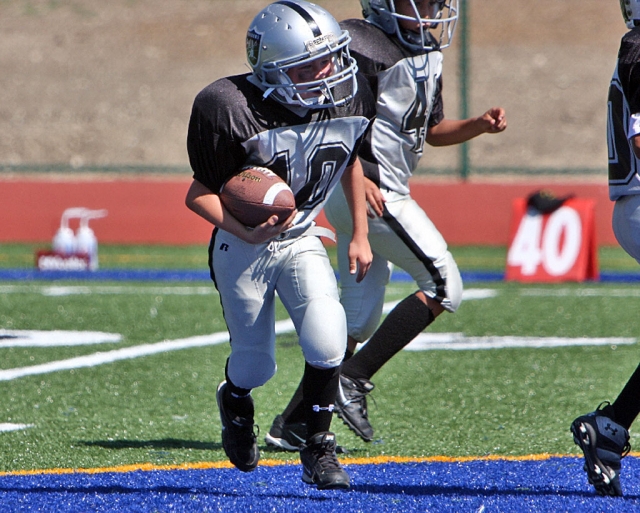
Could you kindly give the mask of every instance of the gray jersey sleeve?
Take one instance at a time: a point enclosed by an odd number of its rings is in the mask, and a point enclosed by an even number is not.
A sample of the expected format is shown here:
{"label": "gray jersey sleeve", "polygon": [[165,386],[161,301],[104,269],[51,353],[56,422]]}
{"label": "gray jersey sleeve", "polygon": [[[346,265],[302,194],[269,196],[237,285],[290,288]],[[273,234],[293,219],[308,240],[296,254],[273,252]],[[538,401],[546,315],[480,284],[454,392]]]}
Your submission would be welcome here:
{"label": "gray jersey sleeve", "polygon": [[611,81],[608,98],[608,115],[607,134],[609,158],[608,163],[608,172],[609,194],[611,200],[615,200],[625,195],[640,194],[639,160],[635,156],[629,136],[630,126],[633,122],[632,116],[640,113],[640,28],[628,32],[622,39],[618,57],[618,62]]}
{"label": "gray jersey sleeve", "polygon": [[342,23],[352,36],[351,50],[358,63],[359,70],[367,78],[376,97],[376,118],[371,129],[367,142],[360,154],[366,175],[381,187],[404,194],[409,194],[408,180],[417,166],[422,154],[428,128],[437,124],[444,118],[442,96],[442,54],[436,51],[427,53],[410,53],[380,29],[363,20],[348,20]]}
{"label": "gray jersey sleeve", "polygon": [[346,106],[295,112],[269,98],[263,99],[261,90],[247,80],[247,75],[219,80],[208,86],[195,98],[187,139],[187,146],[194,177],[216,194],[228,178],[247,165],[268,167],[286,181],[294,193],[299,214],[294,223],[299,230],[312,223],[345,170],[354,160],[372,119],[375,115],[375,101],[366,81],[360,77],[357,96]]}

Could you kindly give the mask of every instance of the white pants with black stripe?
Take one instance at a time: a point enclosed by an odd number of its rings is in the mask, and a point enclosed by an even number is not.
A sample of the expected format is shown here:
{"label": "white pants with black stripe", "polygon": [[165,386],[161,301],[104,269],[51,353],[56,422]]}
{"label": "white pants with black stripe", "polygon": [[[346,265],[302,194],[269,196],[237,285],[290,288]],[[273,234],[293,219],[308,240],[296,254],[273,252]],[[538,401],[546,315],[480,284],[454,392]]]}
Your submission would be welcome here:
{"label": "white pants with black stripe", "polygon": [[627,195],[618,199],[615,203],[612,220],[612,225],[615,236],[621,246],[626,252],[640,263],[640,195]]}
{"label": "white pants with black stripe", "polygon": [[338,244],[338,257],[341,285],[341,301],[346,312],[349,335],[359,342],[366,340],[373,334],[381,318],[385,289],[389,281],[393,266],[400,267],[414,279],[419,289],[427,296],[436,300],[448,311],[455,312],[461,303],[463,286],[459,271],[443,237],[421,207],[410,196],[384,191],[386,212],[383,217],[369,218],[369,240],[374,257],[371,269],[361,283],[356,283],[354,276],[349,274],[348,247],[351,236],[351,218],[342,189],[338,187],[325,206],[326,216],[337,232]]}
{"label": "white pants with black stripe", "polygon": [[275,342],[275,322],[276,292],[287,310],[294,324],[306,362],[317,368],[331,368],[340,365],[345,352],[347,335],[345,314],[339,298],[336,278],[325,249],[319,237],[306,235],[287,240],[255,245],[249,244],[225,231],[216,230],[209,249],[212,277],[219,292],[231,341],[231,352],[228,364],[228,376],[237,387],[251,389],[265,384],[276,373]]}

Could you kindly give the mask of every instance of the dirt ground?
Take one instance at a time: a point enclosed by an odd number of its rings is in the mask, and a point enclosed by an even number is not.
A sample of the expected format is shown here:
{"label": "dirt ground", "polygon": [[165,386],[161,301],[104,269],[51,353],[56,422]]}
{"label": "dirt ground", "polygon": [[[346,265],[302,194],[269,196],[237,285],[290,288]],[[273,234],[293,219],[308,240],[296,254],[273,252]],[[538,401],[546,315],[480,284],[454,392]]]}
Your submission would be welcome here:
{"label": "dirt ground", "polygon": [[[249,20],[270,1],[260,0],[0,0],[0,165],[62,164],[74,167],[136,165],[188,167],[185,139],[191,104],[198,91],[216,78],[245,71],[244,39]],[[605,171],[607,158],[605,131],[607,87],[614,67],[620,37],[626,32],[617,2],[600,0],[461,0],[469,15],[470,67],[470,115],[478,115],[496,104],[506,108],[510,127],[502,135],[478,137],[469,147],[472,167],[493,167],[510,169],[535,168]],[[451,118],[459,117],[459,26],[454,46],[445,50],[445,114]],[[456,168],[458,161],[457,149],[427,149],[422,163],[425,168]],[[355,0],[318,0],[339,19],[360,16],[360,4]]]}

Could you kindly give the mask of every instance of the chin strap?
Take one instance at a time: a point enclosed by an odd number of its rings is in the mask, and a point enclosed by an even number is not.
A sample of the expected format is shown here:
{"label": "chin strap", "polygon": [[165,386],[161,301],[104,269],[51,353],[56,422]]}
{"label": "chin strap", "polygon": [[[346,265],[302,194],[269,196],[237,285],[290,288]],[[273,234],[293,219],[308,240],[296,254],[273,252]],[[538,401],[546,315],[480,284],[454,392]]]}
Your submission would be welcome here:
{"label": "chin strap", "polygon": [[270,97],[271,93],[276,89],[272,87],[271,87],[267,89],[266,90],[263,95],[263,99],[266,99],[269,95]]}

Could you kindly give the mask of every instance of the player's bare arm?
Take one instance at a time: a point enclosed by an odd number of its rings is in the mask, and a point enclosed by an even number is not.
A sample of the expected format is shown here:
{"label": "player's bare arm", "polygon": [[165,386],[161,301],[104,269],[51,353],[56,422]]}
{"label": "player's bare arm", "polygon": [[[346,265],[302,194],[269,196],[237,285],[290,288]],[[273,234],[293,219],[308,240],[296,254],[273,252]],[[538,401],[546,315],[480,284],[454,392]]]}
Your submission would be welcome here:
{"label": "player's bare arm", "polygon": [[499,107],[493,107],[480,116],[463,120],[454,120],[444,119],[436,125],[428,128],[426,142],[432,146],[448,146],[462,143],[486,133],[493,134],[503,132],[507,127],[507,121],[504,109]]}
{"label": "player's bare arm", "polygon": [[379,188],[373,181],[366,177],[364,177],[364,184],[366,201],[370,208],[366,210],[368,215],[373,218],[375,213],[380,218],[383,214],[384,202],[386,201]]}
{"label": "player's bare arm", "polygon": [[341,180],[342,185],[352,218],[353,226],[353,232],[348,251],[349,259],[349,268],[350,274],[357,274],[356,281],[359,282],[364,278],[370,267],[373,259],[373,255],[368,240],[368,230],[367,213],[364,183],[364,175],[360,161],[357,158],[354,164],[346,168]]}
{"label": "player's bare arm", "polygon": [[634,154],[635,154],[636,158],[640,158],[640,135],[639,135],[632,138],[632,146]]}
{"label": "player's bare arm", "polygon": [[197,180],[193,180],[185,200],[186,206],[201,217],[217,227],[226,231],[251,244],[260,244],[276,236],[291,227],[297,211],[293,212],[284,222],[278,223],[278,216],[272,216],[264,223],[250,229],[242,224],[225,209],[218,196]]}

